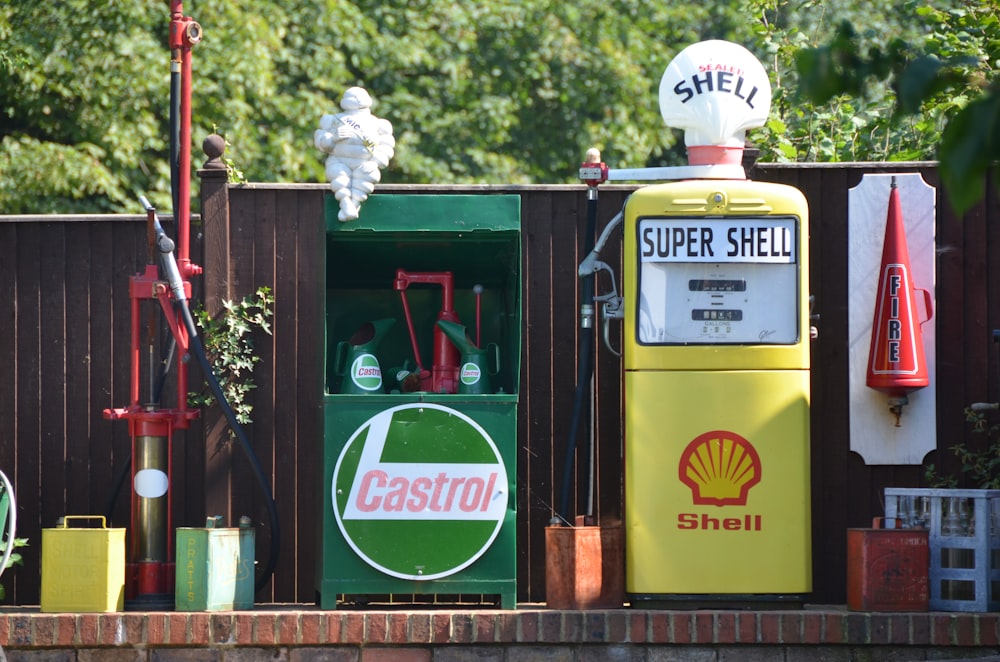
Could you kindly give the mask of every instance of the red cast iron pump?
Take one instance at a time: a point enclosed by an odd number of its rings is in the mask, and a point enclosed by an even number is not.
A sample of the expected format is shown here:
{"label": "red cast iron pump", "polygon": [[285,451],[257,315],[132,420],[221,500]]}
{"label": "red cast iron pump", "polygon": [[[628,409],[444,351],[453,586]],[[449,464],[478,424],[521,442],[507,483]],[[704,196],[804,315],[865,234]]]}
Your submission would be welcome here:
{"label": "red cast iron pump", "polygon": [[[130,358],[130,401],[128,407],[103,410],[106,419],[128,421],[131,444],[131,516],[126,556],[125,597],[127,601],[154,602],[172,602],[175,579],[174,531],[170,500],[171,472],[171,440],[175,431],[188,428],[199,412],[187,407],[187,361],[192,340],[177,307],[191,296],[190,277],[202,273],[202,268],[190,262],[190,163],[191,47],[201,40],[201,26],[190,18],[184,16],[181,1],[171,3],[170,37],[171,63],[171,129],[179,125],[177,135],[171,144],[171,162],[174,184],[177,258],[173,257],[174,243],[164,232],[151,205],[143,199],[147,214],[149,259],[144,271],[130,278],[131,318]],[[140,396],[141,336],[141,306],[143,302],[156,302],[162,310],[176,345],[176,405],[171,409],[160,408],[158,394],[143,402]],[[159,252],[159,268],[154,257]]]}
{"label": "red cast iron pump", "polygon": [[433,334],[433,365],[430,373],[424,368],[419,351],[412,318],[406,295],[407,288],[412,284],[436,284],[442,286],[442,305],[436,319],[459,323],[460,321],[454,309],[454,285],[452,272],[408,272],[402,269],[397,269],[393,288],[400,292],[405,317],[409,332],[420,382],[421,390],[437,393],[456,393],[457,389],[460,357],[459,351],[435,323]]}
{"label": "red cast iron pump", "polygon": [[[171,69],[170,135],[171,184],[175,213],[177,243],[165,234],[154,209],[144,197],[139,199],[147,212],[150,258],[144,272],[130,279],[131,315],[131,389],[129,407],[103,410],[107,419],[128,421],[132,445],[131,459],[120,474],[123,482],[125,471],[132,470],[131,523],[127,533],[125,609],[150,609],[173,607],[176,575],[173,520],[170,508],[172,437],[175,430],[186,429],[199,412],[187,407],[187,360],[196,357],[217,402],[248,459],[254,475],[264,495],[271,529],[270,555],[254,586],[259,592],[274,573],[280,549],[280,523],[270,483],[209,362],[188,303],[191,293],[190,277],[201,274],[202,268],[190,262],[191,78],[191,47],[201,40],[201,26],[183,14],[181,1],[173,0],[170,27]],[[177,405],[172,410],[160,407],[160,395],[170,361],[164,361],[158,386],[151,378],[149,399],[140,399],[140,305],[145,301],[159,303],[170,331],[171,352],[176,351]],[[151,323],[149,346],[152,354],[153,336]],[[158,252],[159,269],[154,264]]]}

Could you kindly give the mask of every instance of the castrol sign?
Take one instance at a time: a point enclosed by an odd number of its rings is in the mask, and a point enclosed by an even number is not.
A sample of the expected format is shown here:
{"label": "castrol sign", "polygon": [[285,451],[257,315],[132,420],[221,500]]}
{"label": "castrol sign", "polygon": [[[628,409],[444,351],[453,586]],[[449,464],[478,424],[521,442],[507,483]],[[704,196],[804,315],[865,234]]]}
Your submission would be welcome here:
{"label": "castrol sign", "polygon": [[376,357],[368,352],[357,356],[353,361],[350,370],[350,376],[355,386],[363,391],[371,392],[380,391],[382,388],[382,378],[380,366]]}
{"label": "castrol sign", "polygon": [[408,403],[378,412],[353,432],[337,461],[332,480],[332,504],[337,523],[346,542],[364,561],[381,572],[401,579],[430,580],[451,575],[471,565],[491,547],[507,514],[509,493],[507,473],[497,447],[487,432],[471,418],[453,408],[427,403]]}

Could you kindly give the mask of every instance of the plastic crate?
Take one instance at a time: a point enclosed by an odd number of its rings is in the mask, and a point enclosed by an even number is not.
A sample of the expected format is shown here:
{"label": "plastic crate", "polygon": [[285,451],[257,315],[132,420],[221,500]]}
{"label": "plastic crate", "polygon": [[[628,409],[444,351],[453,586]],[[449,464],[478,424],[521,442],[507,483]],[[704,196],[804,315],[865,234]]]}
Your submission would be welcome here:
{"label": "plastic crate", "polygon": [[888,526],[897,519],[905,526],[924,526],[928,529],[930,590],[929,609],[935,611],[984,612],[1000,610],[1000,528],[1000,490],[952,489],[885,488],[885,513]]}

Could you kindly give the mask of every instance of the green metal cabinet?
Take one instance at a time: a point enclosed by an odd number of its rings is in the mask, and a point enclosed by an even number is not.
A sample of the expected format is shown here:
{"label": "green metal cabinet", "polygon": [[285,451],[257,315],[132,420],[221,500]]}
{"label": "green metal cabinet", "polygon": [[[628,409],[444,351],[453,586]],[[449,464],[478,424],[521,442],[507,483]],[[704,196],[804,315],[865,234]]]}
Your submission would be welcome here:
{"label": "green metal cabinet", "polygon": [[[407,600],[421,595],[443,600],[460,595],[480,595],[507,608],[516,607],[516,438],[521,346],[521,281],[520,198],[514,195],[374,195],[364,204],[359,220],[342,224],[336,217],[337,204],[331,195],[327,200],[327,278],[323,464],[321,474],[322,522],[316,586],[321,608],[334,610],[340,600]],[[490,374],[487,392],[460,393],[461,385],[435,393],[427,376],[438,366],[440,336],[434,333],[444,305],[446,287],[438,282],[400,281],[399,269],[408,275],[449,273],[449,305],[472,347],[491,349],[482,370]],[[424,381],[419,383],[418,366],[425,368]]]}

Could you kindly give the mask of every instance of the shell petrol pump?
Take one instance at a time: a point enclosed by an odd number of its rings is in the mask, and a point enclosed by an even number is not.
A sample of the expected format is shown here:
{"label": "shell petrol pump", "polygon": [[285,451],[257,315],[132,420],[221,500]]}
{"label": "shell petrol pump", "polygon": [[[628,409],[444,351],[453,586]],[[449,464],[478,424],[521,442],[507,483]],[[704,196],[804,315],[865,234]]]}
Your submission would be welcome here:
{"label": "shell petrol pump", "polygon": [[609,267],[596,259],[613,226],[623,225],[623,295],[603,295],[605,318],[623,318],[626,595],[630,603],[800,602],[811,589],[811,541],[809,463],[810,373],[808,267],[808,209],[803,194],[793,187],[747,180],[741,161],[746,129],[763,125],[770,107],[770,87],[765,69],[745,48],[722,40],[692,44],[676,56],[662,76],[659,93],[661,112],[668,125],[685,130],[689,166],[615,171],[602,164],[585,164],[580,178],[610,180],[667,179],[635,190],[579,268],[581,277]]}

